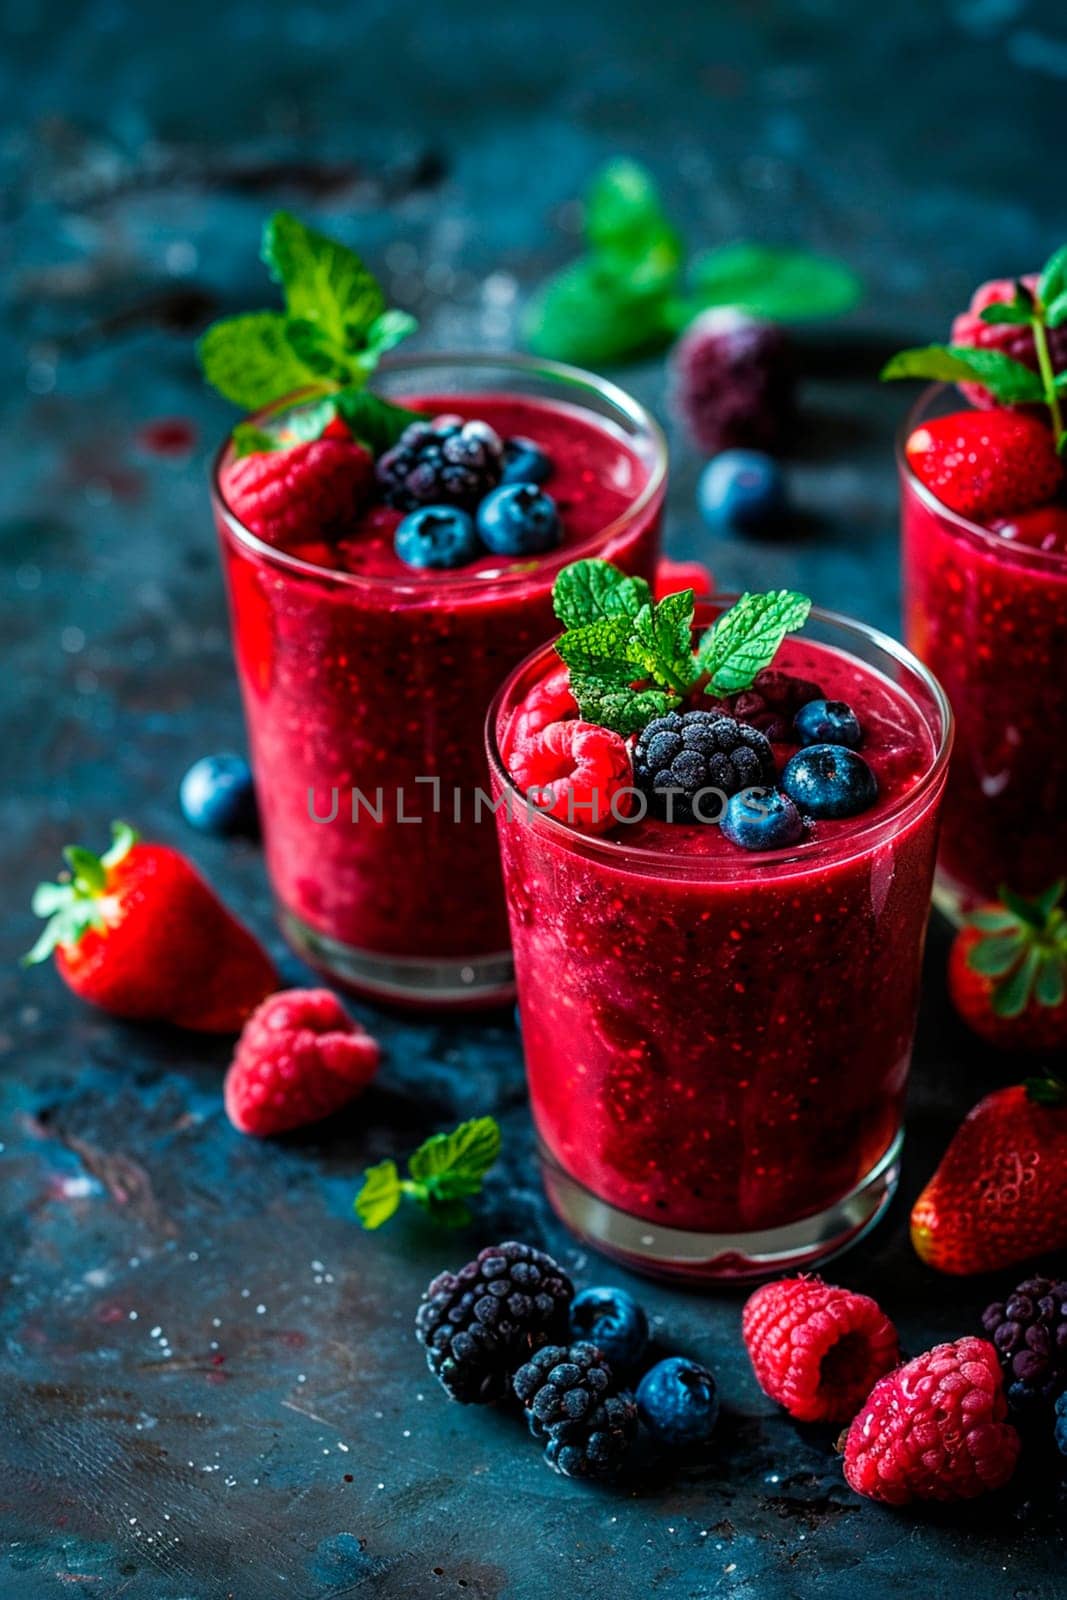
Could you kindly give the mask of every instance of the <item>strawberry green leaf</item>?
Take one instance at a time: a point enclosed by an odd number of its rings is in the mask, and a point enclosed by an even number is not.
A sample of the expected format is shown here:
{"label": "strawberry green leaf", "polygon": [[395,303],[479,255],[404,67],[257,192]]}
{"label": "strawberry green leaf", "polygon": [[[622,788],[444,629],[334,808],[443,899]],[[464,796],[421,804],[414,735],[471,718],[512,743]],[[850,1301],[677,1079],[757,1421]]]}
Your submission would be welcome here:
{"label": "strawberry green leaf", "polygon": [[1062,295],[1067,293],[1067,245],[1063,245],[1056,250],[1046,263],[1038,283],[1037,290],[1038,296],[1046,310]]}
{"label": "strawberry green leaf", "polygon": [[1010,971],[1018,962],[1025,948],[1025,940],[1022,931],[984,938],[974,945],[968,953],[967,964],[971,970],[988,977],[999,977]]}
{"label": "strawberry green leaf", "polygon": [[1032,947],[1027,949],[1021,961],[997,983],[992,996],[992,1009],[998,1017],[1009,1019],[1019,1016],[1025,1011],[1030,1000],[1036,975],[1041,961],[1040,953]]}
{"label": "strawberry green leaf", "polygon": [[1001,932],[1018,928],[1018,920],[1013,913],[1005,909],[985,908],[972,913],[967,919],[968,924],[984,932]]}
{"label": "strawberry green leaf", "polygon": [[1067,290],[1056,297],[1046,309],[1045,318],[1046,325],[1051,329],[1059,328],[1067,319]]}
{"label": "strawberry green leaf", "polygon": [[1025,1084],[1028,1098],[1036,1104],[1047,1106],[1061,1106],[1067,1104],[1067,1084],[1050,1072],[1046,1077],[1040,1078],[1035,1077],[1026,1079]]}
{"label": "strawberry green leaf", "polygon": [[60,882],[38,884],[30,902],[35,915],[48,919],[33,947],[22,959],[22,965],[33,965],[47,959],[58,946],[72,946],[91,928],[102,931],[106,926],[101,905],[108,888],[108,874],[128,853],[138,839],[137,833],[125,822],[117,820],[111,823],[112,844],[100,857],[82,846],[69,846],[62,852],[69,871]]}
{"label": "strawberry green leaf", "polygon": [[1040,1005],[1049,1008],[1056,1008],[1062,1004],[1067,993],[1067,976],[1065,976],[1065,962],[1063,957],[1054,953],[1048,953],[1043,956],[1037,976],[1034,993],[1035,998]]}
{"label": "strawberry green leaf", "polygon": [[588,559],[571,563],[560,572],[555,581],[552,598],[555,614],[566,629],[573,629],[602,618],[621,615],[633,617],[651,600],[651,590],[643,578],[629,576],[611,563],[600,559]]}
{"label": "strawberry green leaf", "polygon": [[733,693],[750,687],[757,673],[770,664],[787,633],[802,627],[811,609],[810,599],[795,592],[782,590],[761,594],[746,594],[709,629],[698,646],[697,660],[700,670],[709,674],[708,693],[716,695]]}

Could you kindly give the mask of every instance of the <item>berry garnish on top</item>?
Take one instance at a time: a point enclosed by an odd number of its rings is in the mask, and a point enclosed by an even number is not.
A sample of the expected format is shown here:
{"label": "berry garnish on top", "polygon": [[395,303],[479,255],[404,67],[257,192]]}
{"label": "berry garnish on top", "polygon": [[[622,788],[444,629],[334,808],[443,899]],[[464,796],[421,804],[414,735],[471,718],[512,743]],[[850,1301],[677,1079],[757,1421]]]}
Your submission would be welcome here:
{"label": "berry garnish on top", "polygon": [[523,436],[504,439],[501,481],[506,484],[528,484],[543,485],[551,477],[553,469],[550,459],[537,443]]}
{"label": "berry garnish on top", "polygon": [[628,791],[633,781],[630,755],[623,738],[610,730],[578,719],[553,722],[513,747],[508,766],[515,783],[541,810],[588,833],[603,833],[630,812]]}
{"label": "berry garnish on top", "polygon": [[397,526],[394,536],[394,546],[397,556],[408,565],[417,568],[446,570],[462,566],[475,559],[481,549],[470,514],[456,506],[442,505],[426,506],[408,513]]}
{"label": "berry garnish on top", "polygon": [[549,495],[532,483],[505,484],[490,493],[479,506],[477,516],[477,529],[483,543],[493,553],[511,556],[541,554],[558,546],[563,535],[556,504]]}
{"label": "berry garnish on top", "polygon": [[765,788],[750,788],[732,796],[727,803],[721,824],[724,836],[741,848],[753,851],[781,849],[797,843],[805,836],[805,824],[793,800],[779,789]]}
{"label": "berry garnish on top", "polygon": [[[951,330],[951,345],[1001,352],[1036,373],[1040,373],[1040,362],[1033,329],[1027,321],[1001,321],[1002,307],[1011,308],[1017,301],[1021,288],[1035,304],[1039,296],[1040,274],[1024,274],[1019,280],[1005,279],[988,281],[975,290],[968,309],[955,316]],[[1054,373],[1060,374],[1067,370],[1067,325],[1046,318],[1048,354]],[[974,382],[960,382],[960,390],[974,406],[981,407],[996,405],[996,399],[985,386]]]}
{"label": "berry garnish on top", "polygon": [[912,472],[949,509],[980,522],[1033,508],[1052,498],[1062,485],[1064,473],[1050,429],[1037,417],[999,407],[987,410],[958,412],[924,422],[912,432],[905,444],[905,455]]}
{"label": "berry garnish on top", "polygon": [[870,808],[877,799],[878,789],[875,775],[863,757],[843,744],[822,743],[809,746],[791,757],[782,771],[781,787],[802,812],[814,818],[837,819],[854,816]]}
{"label": "berry garnish on top", "polygon": [[720,821],[726,798],[748,788],[773,784],[775,773],[774,755],[768,740],[758,730],[731,717],[697,710],[683,713],[673,712],[649,722],[639,735],[633,750],[634,781],[648,798],[652,809],[670,820],[707,823]]}
{"label": "berry garnish on top", "polygon": [[414,422],[403,431],[395,445],[380,457],[374,470],[389,505],[406,511],[418,506],[455,505],[471,510],[500,483],[504,444],[488,424],[478,421],[465,421],[453,415],[441,415],[431,420]]}
{"label": "berry garnish on top", "polygon": [[373,481],[373,461],[367,450],[350,438],[346,441],[323,436],[288,448],[264,448],[226,462],[219,478],[229,510],[256,536],[269,544],[293,546],[297,542],[332,536],[349,528],[369,502]]}
{"label": "berry garnish on top", "polygon": [[840,744],[856,750],[862,742],[862,730],[858,719],[852,708],[842,701],[830,701],[819,698],[805,703],[796,714],[793,725],[798,742],[804,746],[820,743]]}

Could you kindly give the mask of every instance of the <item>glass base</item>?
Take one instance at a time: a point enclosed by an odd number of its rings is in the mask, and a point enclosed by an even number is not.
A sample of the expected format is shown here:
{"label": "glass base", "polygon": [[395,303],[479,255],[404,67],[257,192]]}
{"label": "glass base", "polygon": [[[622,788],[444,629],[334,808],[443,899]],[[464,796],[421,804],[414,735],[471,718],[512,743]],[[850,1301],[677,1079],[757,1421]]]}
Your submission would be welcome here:
{"label": "glass base", "polygon": [[402,1006],[432,1009],[473,1009],[509,1003],[515,996],[511,951],[464,960],[439,958],[415,959],[366,952],[318,932],[282,906],[277,912],[283,933],[298,954],[334,982],[369,998]]}
{"label": "glass base", "polygon": [[663,1278],[731,1284],[812,1266],[852,1246],[874,1226],[892,1199],[900,1176],[901,1131],[884,1155],[857,1187],[831,1208],[780,1228],[740,1234],[708,1234],[667,1228],[623,1212],[601,1200],[564,1172],[542,1144],[539,1151],[544,1186],[554,1209],[567,1226],[589,1244],[636,1271]]}

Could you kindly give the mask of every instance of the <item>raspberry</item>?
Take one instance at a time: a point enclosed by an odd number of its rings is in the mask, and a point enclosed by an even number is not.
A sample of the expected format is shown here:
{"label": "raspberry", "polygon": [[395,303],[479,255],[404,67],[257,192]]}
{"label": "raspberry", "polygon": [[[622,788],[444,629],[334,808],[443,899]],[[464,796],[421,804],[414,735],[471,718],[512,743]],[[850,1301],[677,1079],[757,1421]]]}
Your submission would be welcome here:
{"label": "raspberry", "polygon": [[585,1341],[568,1346],[545,1346],[514,1374],[514,1392],[525,1407],[531,1434],[546,1443],[545,1460],[566,1477],[605,1478],[614,1475],[622,1461],[636,1430],[637,1412],[633,1395],[615,1393],[612,1373],[598,1347]]}
{"label": "raspberry", "polygon": [[770,742],[795,742],[793,720],[797,711],[810,701],[823,698],[823,691],[817,683],[771,668],[766,668],[756,675],[751,688],[732,696],[724,704],[732,716],[762,732]]}
{"label": "raspberry", "polygon": [[677,561],[667,557],[661,557],[656,570],[654,582],[654,598],[658,601],[669,595],[691,588],[697,598],[709,596],[713,592],[714,582],[710,568],[698,561]]}
{"label": "raspberry", "polygon": [[695,443],[710,456],[734,447],[773,451],[784,439],[794,414],[794,365],[789,337],[775,325],[752,318],[732,308],[712,308],[698,317],[676,345],[671,360],[673,405],[687,425]]}
{"label": "raspberry", "polygon": [[895,1327],[872,1298],[824,1283],[818,1276],[782,1279],[759,1288],[743,1308],[742,1336],[761,1389],[800,1421],[849,1421],[875,1381],[891,1370],[900,1358]]}
{"label": "raspberry", "polygon": [[428,1367],[452,1399],[464,1403],[486,1403],[506,1395],[514,1372],[548,1341],[565,1335],[573,1286],[568,1276],[550,1256],[526,1243],[511,1241],[485,1248],[457,1273],[442,1272],[429,1284],[416,1315],[416,1335],[425,1349]]}
{"label": "raspberry", "polygon": [[231,512],[259,539],[276,546],[303,540],[321,540],[324,534],[337,533],[353,523],[370,497],[374,474],[372,458],[363,447],[350,440],[325,437],[286,449],[254,453],[228,463],[219,475],[223,497]]}
{"label": "raspberry", "polygon": [[348,1015],[330,991],[294,989],[269,996],[245,1023],[224,1086],[226,1110],[232,1124],[242,1132],[265,1138],[329,1116],[358,1094],[374,1076],[380,1054],[378,1043]]}
{"label": "raspberry", "polygon": [[716,822],[716,800],[721,811],[721,795],[730,796],[748,787],[774,785],[775,767],[772,749],[762,733],[730,716],[703,710],[669,714],[652,720],[637,738],[633,759],[635,783],[649,798],[652,808],[672,821]]}
{"label": "raspberry", "polygon": [[914,430],[905,444],[906,459],[915,474],[950,510],[981,521],[1023,511],[1052,499],[1064,479],[1050,430],[1037,418],[1021,412],[1000,408],[981,411],[964,411],[932,419]]}
{"label": "raspberry", "polygon": [[625,742],[613,731],[579,720],[550,722],[540,733],[513,748],[508,766],[515,783],[541,810],[586,832],[601,834],[629,813],[629,797],[622,792],[632,786],[631,760]]}
{"label": "raspberry", "polygon": [[948,1501],[966,1500],[1003,1486],[1013,1475],[1020,1450],[1020,1437],[1009,1422],[1001,1372],[994,1347],[985,1340],[967,1337],[937,1346],[879,1380],[848,1430],[844,1454],[844,1474],[853,1491],[886,1504],[903,1505],[915,1500]]}
{"label": "raspberry", "polygon": [[[1015,324],[989,324],[981,319],[980,312],[991,304],[1009,302],[1015,297],[1015,280],[991,280],[976,289],[968,310],[957,315],[952,324],[950,343],[974,348],[998,350],[1035,371],[1039,369],[1032,331],[1028,326]],[[1055,372],[1067,371],[1067,324],[1047,331],[1050,356]],[[972,404],[982,409],[1000,404],[983,386],[972,383],[960,383],[959,389]],[[1036,291],[1039,274],[1027,274],[1020,280],[1031,292]]]}
{"label": "raspberry", "polygon": [[992,1302],[982,1314],[982,1327],[997,1351],[1004,1372],[1010,1409],[1019,1416],[1045,1411],[1054,1398],[1067,1387],[1067,1280],[1056,1281],[1037,1275],[1018,1284],[1005,1301]]}
{"label": "raspberry", "polygon": [[424,505],[450,505],[471,509],[500,483],[503,466],[503,443],[489,424],[443,415],[429,421],[412,422],[393,447],[379,458],[375,471],[389,505],[402,510],[411,510]]}
{"label": "raspberry", "polygon": [[512,754],[519,746],[537,738],[550,723],[577,717],[578,707],[570,688],[570,673],[567,665],[561,665],[541,679],[529,690],[514,714],[501,740],[501,751],[509,765]]}

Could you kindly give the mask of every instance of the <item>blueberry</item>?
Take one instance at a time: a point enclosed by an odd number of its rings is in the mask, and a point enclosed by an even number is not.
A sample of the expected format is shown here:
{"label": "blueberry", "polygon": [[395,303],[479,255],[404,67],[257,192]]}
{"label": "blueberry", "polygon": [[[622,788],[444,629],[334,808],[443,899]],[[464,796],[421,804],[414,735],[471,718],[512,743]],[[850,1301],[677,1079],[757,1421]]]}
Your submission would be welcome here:
{"label": "blueberry", "polygon": [[795,716],[793,725],[799,741],[804,746],[825,743],[843,745],[856,750],[862,741],[862,729],[854,711],[845,702],[814,699],[801,707]]}
{"label": "blueberry", "polygon": [[623,1376],[635,1368],[643,1355],[648,1339],[648,1322],[644,1311],[626,1290],[613,1287],[593,1287],[578,1293],[571,1306],[570,1323],[572,1336],[578,1340],[591,1342],[599,1348],[616,1374]]}
{"label": "blueberry", "polygon": [[800,751],[789,760],[781,775],[781,786],[801,810],[816,818],[832,819],[850,817],[867,809],[876,802],[878,791],[877,780],[864,758],[844,745],[822,742]]}
{"label": "blueberry", "polygon": [[472,518],[465,512],[455,507],[436,505],[414,510],[402,519],[395,530],[394,545],[397,556],[409,566],[426,569],[453,569],[469,563],[479,555],[479,545]]}
{"label": "blueberry", "polygon": [[181,781],[179,795],[181,808],[187,822],[201,832],[219,835],[254,834],[258,827],[256,801],[252,774],[247,761],[236,753],[221,753],[203,757],[191,766]]}
{"label": "blueberry", "polygon": [[722,833],[733,843],[747,850],[774,850],[797,843],[804,835],[804,823],[793,800],[779,790],[762,787],[750,787],[730,797],[721,822]]}
{"label": "blueberry", "polygon": [[760,534],[770,531],[785,510],[786,500],[784,481],[780,466],[770,457],[757,451],[735,449],[725,451],[710,461],[704,469],[698,482],[698,505],[702,518],[712,527],[747,534]]}
{"label": "blueberry", "polygon": [[543,450],[532,440],[522,437],[512,437],[503,442],[503,465],[502,480],[503,484],[529,483],[540,485],[546,482],[552,473],[552,463]]}
{"label": "blueberry", "polygon": [[716,1381],[708,1368],[684,1357],[671,1357],[657,1363],[642,1378],[636,1394],[639,1416],[659,1444],[681,1447],[705,1443],[712,1436],[718,1416],[719,1402]]}
{"label": "blueberry", "polygon": [[558,546],[563,535],[555,502],[533,483],[506,484],[493,491],[482,502],[477,513],[478,530],[485,545],[498,555],[517,555],[540,554]]}

